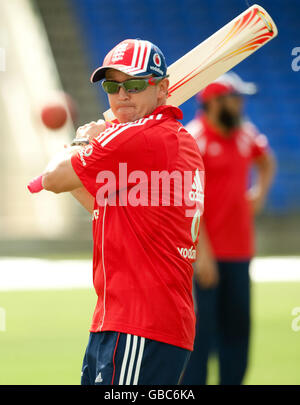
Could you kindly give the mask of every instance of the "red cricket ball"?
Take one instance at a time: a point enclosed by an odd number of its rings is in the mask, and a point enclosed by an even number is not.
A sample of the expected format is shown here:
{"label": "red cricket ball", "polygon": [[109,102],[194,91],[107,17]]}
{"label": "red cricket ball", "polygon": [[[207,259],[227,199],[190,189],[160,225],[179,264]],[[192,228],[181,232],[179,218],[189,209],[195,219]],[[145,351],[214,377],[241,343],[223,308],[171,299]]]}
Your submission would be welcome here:
{"label": "red cricket ball", "polygon": [[41,111],[41,117],[42,121],[47,128],[54,130],[63,127],[67,120],[67,112],[64,106],[60,104],[49,104],[45,106],[44,106]]}

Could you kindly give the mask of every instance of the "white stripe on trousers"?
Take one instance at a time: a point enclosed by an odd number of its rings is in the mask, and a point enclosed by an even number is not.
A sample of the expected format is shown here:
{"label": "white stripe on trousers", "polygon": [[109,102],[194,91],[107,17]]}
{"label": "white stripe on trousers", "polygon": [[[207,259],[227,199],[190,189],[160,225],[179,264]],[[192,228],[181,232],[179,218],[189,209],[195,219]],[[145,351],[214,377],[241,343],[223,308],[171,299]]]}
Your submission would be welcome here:
{"label": "white stripe on trousers", "polygon": [[[125,374],[128,362],[129,361],[125,385],[130,385],[132,377],[133,372],[133,368],[135,361],[137,355],[137,357],[137,361],[134,376],[133,385],[137,385],[140,373],[142,359],[144,350],[145,342],[145,338],[136,336],[133,336],[133,342],[130,357],[129,352],[131,343],[131,339],[132,335],[127,334],[125,350],[120,373],[119,385],[123,385],[125,378]],[[139,341],[140,343],[138,354],[137,353],[137,347]]]}

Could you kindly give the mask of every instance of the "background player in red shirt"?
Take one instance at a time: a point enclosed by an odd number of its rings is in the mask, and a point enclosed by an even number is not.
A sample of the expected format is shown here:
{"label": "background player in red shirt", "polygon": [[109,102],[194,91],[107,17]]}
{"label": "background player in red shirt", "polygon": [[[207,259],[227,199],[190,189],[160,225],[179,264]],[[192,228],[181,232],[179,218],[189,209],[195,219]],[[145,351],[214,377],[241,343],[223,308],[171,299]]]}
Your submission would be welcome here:
{"label": "background player in red shirt", "polygon": [[[167,69],[163,53],[149,41],[135,40],[125,40],[109,52],[100,68],[96,69],[91,78],[92,82],[103,80],[102,85],[108,96],[111,108],[118,121],[108,127],[100,123],[91,123],[79,129],[78,136],[88,138],[90,142],[87,146],[70,147],[54,158],[44,173],[42,182],[45,189],[57,193],[69,191],[93,214],[93,235],[94,243],[93,266],[93,280],[98,299],[90,329],[91,333],[82,368],[82,384],[177,384],[192,350],[195,333],[195,319],[192,295],[193,262],[195,258],[200,218],[203,210],[204,169],[202,159],[195,141],[178,120],[182,118],[182,113],[178,108],[166,105],[168,88]],[[167,188],[168,182],[177,185]]]}
{"label": "background player in red shirt", "polygon": [[[235,84],[242,82],[229,80],[233,76],[227,76],[227,80],[220,80],[208,86],[197,96],[203,110],[186,127],[196,140],[204,162],[206,174],[205,209],[200,235],[195,266],[195,292],[197,307],[197,331],[194,349],[183,380],[183,384],[206,384],[207,362],[212,349],[216,347],[219,360],[220,384],[241,384],[246,370],[247,364],[250,320],[249,264],[254,252],[253,223],[254,217],[263,207],[274,173],[274,161],[265,136],[260,134],[252,123],[243,119],[243,99]],[[249,190],[250,171],[253,166],[256,170],[256,181]]]}

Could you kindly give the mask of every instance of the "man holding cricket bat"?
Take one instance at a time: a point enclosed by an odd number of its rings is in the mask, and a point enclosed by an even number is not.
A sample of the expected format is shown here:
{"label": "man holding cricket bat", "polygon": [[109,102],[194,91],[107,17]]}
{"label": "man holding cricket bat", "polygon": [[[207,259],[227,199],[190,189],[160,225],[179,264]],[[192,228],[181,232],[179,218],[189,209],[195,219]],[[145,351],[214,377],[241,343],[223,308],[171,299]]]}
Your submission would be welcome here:
{"label": "man holding cricket bat", "polygon": [[[205,211],[199,239],[199,248],[195,265],[196,274],[195,293],[197,308],[197,331],[194,349],[182,383],[190,385],[206,384],[207,366],[209,356],[216,348],[219,361],[219,370],[220,384],[241,385],[247,366],[250,326],[250,291],[249,264],[254,252],[254,215],[260,212],[264,204],[274,173],[274,161],[265,136],[259,133],[252,123],[243,119],[243,95],[250,84],[243,82],[237,75],[224,77],[223,81],[219,80],[207,86],[197,97],[202,110],[186,127],[196,140],[204,161],[206,173]],[[249,175],[252,167],[256,168],[256,181],[249,190]]]}
{"label": "man holding cricket bat", "polygon": [[114,123],[110,126],[101,122],[87,124],[78,130],[77,145],[66,149],[51,161],[44,174],[32,180],[28,186],[30,192],[35,193],[45,189],[58,193],[70,191],[93,216],[94,255],[93,260],[94,284],[98,297],[82,372],[82,384],[176,384],[193,349],[195,319],[192,296],[192,263],[195,259],[200,219],[203,211],[204,191],[204,167],[196,142],[177,120],[182,118],[182,112],[176,108],[217,78],[277,36],[277,28],[270,15],[261,6],[253,5],[183,56],[167,69],[164,57],[160,50],[148,41],[132,40],[123,41],[108,54],[103,64],[92,76],[93,83],[103,79],[102,86],[108,96],[111,110],[103,114]]}
{"label": "man holding cricket bat", "polygon": [[182,112],[178,108],[166,104],[169,84],[165,59],[160,49],[148,41],[136,40],[125,40],[108,53],[102,66],[92,74],[92,82],[102,81],[102,87],[108,95],[110,106],[117,120],[109,126],[103,122],[91,123],[79,128],[77,145],[67,148],[51,161],[43,175],[42,182],[44,189],[58,193],[70,191],[93,216],[93,235],[94,243],[93,266],[93,280],[98,299],[93,318],[82,370],[82,384],[177,384],[193,349],[195,330],[195,319],[192,295],[193,262],[195,258],[200,219],[203,209],[204,171],[202,159],[195,141],[178,120],[182,118]]}

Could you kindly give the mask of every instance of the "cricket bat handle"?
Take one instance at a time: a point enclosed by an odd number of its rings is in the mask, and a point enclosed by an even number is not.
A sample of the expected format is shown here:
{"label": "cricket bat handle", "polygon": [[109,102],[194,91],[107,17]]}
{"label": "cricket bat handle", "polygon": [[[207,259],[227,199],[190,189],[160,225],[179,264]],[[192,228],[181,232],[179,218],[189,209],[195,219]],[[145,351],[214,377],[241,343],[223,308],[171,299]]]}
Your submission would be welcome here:
{"label": "cricket bat handle", "polygon": [[31,180],[27,186],[27,187],[31,194],[32,193],[37,193],[43,190],[42,179],[42,177],[44,176],[40,175]]}

